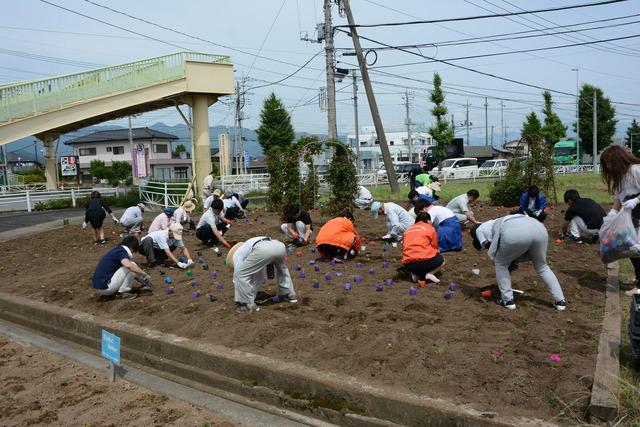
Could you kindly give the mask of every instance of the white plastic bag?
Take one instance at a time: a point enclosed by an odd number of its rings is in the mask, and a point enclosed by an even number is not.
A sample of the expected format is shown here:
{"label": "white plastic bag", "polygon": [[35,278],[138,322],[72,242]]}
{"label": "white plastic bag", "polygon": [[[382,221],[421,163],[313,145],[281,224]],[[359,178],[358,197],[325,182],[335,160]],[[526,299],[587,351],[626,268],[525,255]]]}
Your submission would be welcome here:
{"label": "white plastic bag", "polygon": [[638,240],[637,232],[633,224],[631,210],[623,208],[615,217],[609,218],[605,218],[602,226],[599,232],[600,250],[601,260],[605,263],[609,263],[623,258],[640,257],[640,252],[637,250]]}

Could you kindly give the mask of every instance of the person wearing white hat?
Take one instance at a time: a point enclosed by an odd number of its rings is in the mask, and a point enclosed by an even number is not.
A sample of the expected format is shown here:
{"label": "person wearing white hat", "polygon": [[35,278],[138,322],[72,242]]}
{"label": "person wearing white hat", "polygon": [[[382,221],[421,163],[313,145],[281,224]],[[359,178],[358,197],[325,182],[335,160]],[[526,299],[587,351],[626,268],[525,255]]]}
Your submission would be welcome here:
{"label": "person wearing white hat", "polygon": [[119,221],[119,223],[125,227],[127,232],[139,232],[143,230],[143,213],[145,209],[145,205],[141,203],[136,204],[138,205],[127,208],[122,215]]}
{"label": "person wearing white hat", "polygon": [[461,225],[464,225],[468,223],[475,224],[479,222],[475,218],[473,211],[469,207],[469,205],[474,203],[479,197],[479,192],[474,189],[470,189],[465,193],[454,198],[445,206],[454,213]]}
{"label": "person wearing white hat", "polygon": [[265,275],[269,278],[273,278],[275,272],[277,277],[279,299],[293,303],[298,301],[294,289],[292,279],[285,261],[286,249],[284,243],[266,236],[259,236],[240,242],[233,246],[227,255],[226,260],[227,267],[233,271],[233,279],[235,296],[236,310],[239,313],[258,311],[259,309],[255,302],[258,289],[262,285]]}
{"label": "person wearing white hat", "polygon": [[371,206],[371,210],[375,219],[381,214],[386,216],[388,232],[385,236],[381,236],[383,240],[388,240],[401,241],[403,234],[410,226],[414,224],[414,220],[405,209],[395,203],[389,202],[385,203],[377,202],[373,202]]}
{"label": "person wearing white hat", "polygon": [[[171,224],[168,229],[155,231],[148,234],[142,238],[140,245],[140,253],[145,256],[150,267],[163,263],[167,258],[176,263],[179,268],[185,269],[193,264],[189,251],[184,245],[182,237],[183,227],[179,224]],[[187,262],[180,262],[173,253],[176,248],[180,248],[183,256],[187,258]]]}
{"label": "person wearing white hat", "polygon": [[[196,226],[195,221],[191,218],[190,214],[196,207],[196,203],[192,200],[187,200],[182,204],[175,210],[173,215],[170,220],[170,225],[176,223],[184,225],[188,223],[189,225],[189,231],[195,230]],[[188,230],[182,230],[185,232]]]}
{"label": "person wearing white hat", "polygon": [[214,178],[216,174],[215,171],[212,171],[204,178],[203,183],[203,197],[202,195],[203,202],[209,197],[210,197],[214,188],[213,184]]}
{"label": "person wearing white hat", "polygon": [[219,199],[221,199],[222,195],[222,193],[220,189],[215,189],[210,196],[209,196],[204,200],[203,207],[203,212],[210,208],[213,201]]}

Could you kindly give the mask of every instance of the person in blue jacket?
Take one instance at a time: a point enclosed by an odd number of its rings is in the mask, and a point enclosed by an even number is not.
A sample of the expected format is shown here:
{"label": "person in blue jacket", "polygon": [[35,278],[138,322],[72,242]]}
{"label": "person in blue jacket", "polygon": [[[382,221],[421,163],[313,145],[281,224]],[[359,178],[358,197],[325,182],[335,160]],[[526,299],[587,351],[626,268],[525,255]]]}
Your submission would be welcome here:
{"label": "person in blue jacket", "polygon": [[547,217],[545,210],[547,206],[547,201],[544,195],[542,194],[537,186],[533,185],[524,193],[523,193],[520,199],[518,213],[527,215],[536,219],[542,223]]}

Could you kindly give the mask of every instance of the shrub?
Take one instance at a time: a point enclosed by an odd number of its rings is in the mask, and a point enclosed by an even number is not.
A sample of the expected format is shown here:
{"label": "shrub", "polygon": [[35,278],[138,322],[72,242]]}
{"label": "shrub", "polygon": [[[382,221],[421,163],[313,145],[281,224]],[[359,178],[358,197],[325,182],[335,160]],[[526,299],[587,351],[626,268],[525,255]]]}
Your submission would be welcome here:
{"label": "shrub", "polygon": [[111,207],[128,207],[133,206],[141,202],[138,191],[130,191],[125,194],[117,196],[107,196],[103,198],[106,204]]}
{"label": "shrub", "polygon": [[330,214],[336,215],[345,210],[349,210],[353,209],[354,201],[358,193],[358,185],[355,166],[355,154],[348,147],[337,140],[327,142],[327,146],[334,149],[334,154],[331,160],[327,173],[326,178],[331,188],[331,194],[327,208]]}
{"label": "shrub", "polygon": [[45,202],[39,201],[38,203],[37,201],[33,207],[33,210],[38,211],[44,211],[48,209],[48,207],[47,202]]}
{"label": "shrub", "polygon": [[117,178],[113,178],[109,180],[109,185],[113,187],[116,187],[120,185],[120,180]]}
{"label": "shrub", "polygon": [[133,185],[133,178],[131,177],[129,177],[124,180],[124,184],[125,186],[129,186]]}

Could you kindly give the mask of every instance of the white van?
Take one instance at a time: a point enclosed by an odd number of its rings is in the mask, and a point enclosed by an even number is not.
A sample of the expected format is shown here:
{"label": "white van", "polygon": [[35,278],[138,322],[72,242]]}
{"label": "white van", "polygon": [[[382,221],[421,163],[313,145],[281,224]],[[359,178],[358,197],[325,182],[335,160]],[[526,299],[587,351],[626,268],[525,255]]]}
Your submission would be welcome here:
{"label": "white van", "polygon": [[436,167],[432,169],[431,174],[438,177],[449,178],[468,178],[477,176],[478,172],[478,162],[476,158],[451,158],[443,161],[441,167]]}

